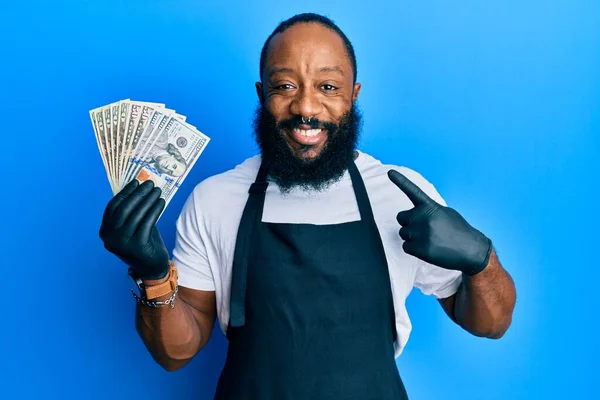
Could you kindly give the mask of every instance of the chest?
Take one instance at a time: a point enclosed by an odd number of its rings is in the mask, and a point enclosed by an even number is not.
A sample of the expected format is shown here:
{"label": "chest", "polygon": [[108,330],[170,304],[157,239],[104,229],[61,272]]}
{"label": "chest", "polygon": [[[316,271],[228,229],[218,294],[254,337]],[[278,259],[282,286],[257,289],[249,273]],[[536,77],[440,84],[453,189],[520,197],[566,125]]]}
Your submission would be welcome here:
{"label": "chest", "polygon": [[248,260],[247,287],[247,309],[251,320],[262,323],[274,323],[269,321],[284,321],[284,326],[321,326],[328,321],[335,321],[336,326],[350,327],[357,323],[366,326],[372,323],[374,316],[385,322],[393,312],[389,309],[391,296],[387,264],[382,245],[372,220],[365,220],[328,225],[276,223],[259,223],[254,228]]}
{"label": "chest", "polygon": [[[309,269],[299,267],[313,260],[322,259],[324,254],[335,250],[332,259],[341,261],[337,266],[331,265],[329,270],[311,271],[315,279],[331,279],[343,272],[349,273],[342,265],[345,260],[365,258],[365,253],[360,246],[362,233],[354,230],[348,235],[343,227],[325,230],[315,234],[317,226],[344,224],[361,221],[361,215],[350,179],[342,181],[327,193],[291,193],[285,196],[281,195],[274,187],[269,186],[265,197],[261,221],[266,224],[279,225],[291,224],[296,225],[296,237],[301,237],[301,241],[282,240],[283,246],[271,247],[268,251],[256,250],[263,262],[278,263],[285,262],[291,270],[291,280],[308,273]],[[386,185],[374,180],[365,181],[377,231],[382,243],[390,275],[395,287],[403,293],[410,291],[414,272],[412,268],[413,260],[403,252],[398,232],[400,228],[395,219],[396,214],[404,209],[409,208],[411,204],[403,204]],[[247,185],[244,190],[224,198],[218,205],[220,212],[210,213],[219,217],[205,220],[202,228],[207,231],[207,255],[210,261],[213,276],[226,283],[231,280],[231,270],[233,263],[237,234],[247,197]],[[261,243],[256,249],[267,249],[268,243]],[[268,275],[273,273],[266,269],[261,272]],[[277,234],[276,228],[268,234]]]}

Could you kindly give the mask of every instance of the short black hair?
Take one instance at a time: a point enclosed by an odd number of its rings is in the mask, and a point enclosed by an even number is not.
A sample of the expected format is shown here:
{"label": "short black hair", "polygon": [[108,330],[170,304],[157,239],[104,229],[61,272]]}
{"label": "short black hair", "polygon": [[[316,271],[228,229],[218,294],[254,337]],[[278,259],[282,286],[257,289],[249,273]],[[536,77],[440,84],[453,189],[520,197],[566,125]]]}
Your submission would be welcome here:
{"label": "short black hair", "polygon": [[343,39],[353,70],[353,83],[356,83],[357,79],[357,64],[354,49],[351,42],[341,29],[328,17],[314,13],[303,13],[292,16],[288,19],[281,22],[270,35],[266,40],[261,51],[260,62],[260,78],[262,82],[264,67],[266,61],[267,49],[271,40],[276,34],[281,33],[293,26],[299,23],[317,23],[337,33]]}

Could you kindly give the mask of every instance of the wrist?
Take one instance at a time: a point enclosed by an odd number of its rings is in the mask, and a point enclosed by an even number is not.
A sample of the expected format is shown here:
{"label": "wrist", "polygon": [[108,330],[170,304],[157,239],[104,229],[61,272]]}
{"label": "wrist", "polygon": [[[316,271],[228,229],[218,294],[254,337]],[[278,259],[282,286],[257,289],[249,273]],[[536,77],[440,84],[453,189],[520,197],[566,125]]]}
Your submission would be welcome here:
{"label": "wrist", "polygon": [[486,242],[487,246],[483,248],[485,251],[484,256],[484,260],[470,269],[462,272],[468,276],[474,276],[480,273],[486,269],[490,261],[490,257],[493,249],[492,243],[490,239],[484,236],[483,235],[483,240]]}
{"label": "wrist", "polygon": [[152,300],[162,298],[165,296],[169,297],[173,292],[177,290],[178,280],[178,272],[173,262],[169,260],[169,266],[164,277],[153,279],[155,278],[149,279],[151,278],[137,276],[134,270],[130,268],[129,274],[135,281],[140,293],[140,297],[145,300]]}
{"label": "wrist", "polygon": [[140,279],[144,281],[147,281],[154,284],[160,283],[168,280],[169,275],[171,267],[171,260],[167,259],[163,264],[161,268],[160,272],[156,273],[154,269],[152,273],[140,271],[141,272],[136,272]]}
{"label": "wrist", "polygon": [[486,282],[494,281],[498,275],[500,271],[499,265],[497,261],[496,254],[492,247],[489,260],[486,266],[478,274],[471,275],[463,274],[466,278],[471,284],[475,284],[477,285]]}
{"label": "wrist", "polygon": [[141,279],[144,284],[148,286],[153,286],[161,284],[169,280],[170,276],[171,275],[167,272],[164,277],[155,279],[145,278]]}

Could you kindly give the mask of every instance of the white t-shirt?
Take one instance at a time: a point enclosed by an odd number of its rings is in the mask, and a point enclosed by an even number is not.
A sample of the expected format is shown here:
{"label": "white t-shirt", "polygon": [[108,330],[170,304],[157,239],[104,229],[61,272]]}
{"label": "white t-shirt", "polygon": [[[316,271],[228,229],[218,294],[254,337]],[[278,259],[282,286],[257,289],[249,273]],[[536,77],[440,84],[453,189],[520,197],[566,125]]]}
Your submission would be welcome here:
{"label": "white t-shirt", "polygon": [[[180,286],[207,291],[215,291],[218,317],[222,332],[226,333],[229,314],[231,272],[239,224],[248,196],[248,189],[255,180],[261,161],[260,155],[254,155],[234,168],[206,179],[196,186],[186,201],[176,223],[176,240],[173,252],[173,261],[178,269]],[[411,201],[388,177],[388,170],[392,168],[402,173],[428,195],[442,205],[447,205],[432,184],[419,174],[409,168],[383,164],[368,154],[359,151],[359,155],[355,161],[365,185],[384,247],[390,273],[395,310],[398,338],[395,344],[395,358],[400,355],[408,339],[412,327],[405,305],[405,300],[414,286],[426,294],[441,298],[453,295],[461,282],[461,272],[442,269],[403,252],[396,216],[398,212],[415,207]],[[359,220],[360,216],[349,173],[347,170],[344,177],[325,191],[320,193],[295,190],[284,196],[271,180],[267,189],[263,214],[263,222],[288,223],[333,224]]]}

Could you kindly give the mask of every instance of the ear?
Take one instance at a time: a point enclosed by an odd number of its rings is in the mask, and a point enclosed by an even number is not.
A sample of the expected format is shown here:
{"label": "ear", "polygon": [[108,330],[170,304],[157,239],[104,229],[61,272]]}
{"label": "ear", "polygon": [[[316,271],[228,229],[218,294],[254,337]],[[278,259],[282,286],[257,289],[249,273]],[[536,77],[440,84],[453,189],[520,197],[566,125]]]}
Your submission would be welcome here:
{"label": "ear", "polygon": [[259,100],[262,105],[264,101],[264,98],[262,88],[263,87],[261,82],[256,82],[255,85],[257,95]]}
{"label": "ear", "polygon": [[357,99],[361,88],[361,84],[359,83],[357,83],[355,84],[354,85],[352,98],[352,102],[355,103]]}

